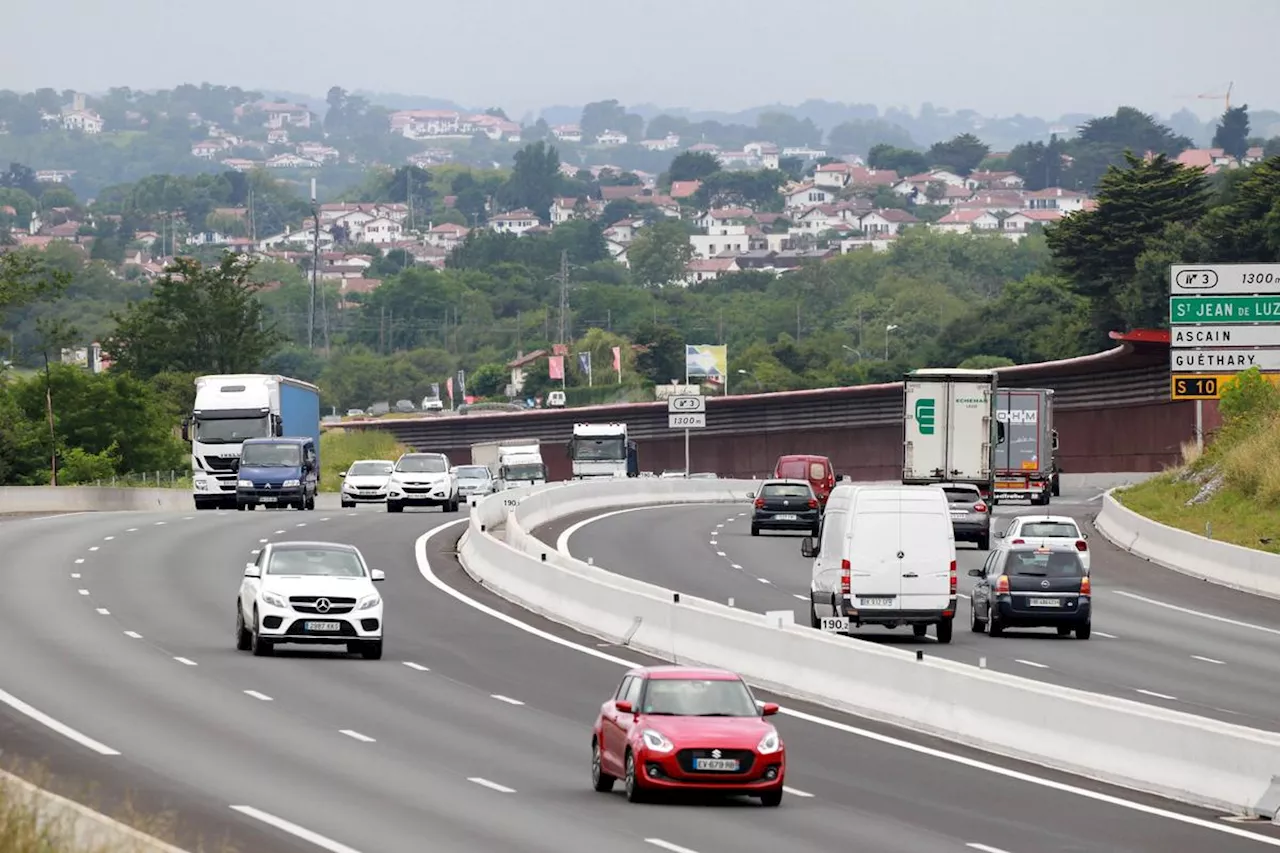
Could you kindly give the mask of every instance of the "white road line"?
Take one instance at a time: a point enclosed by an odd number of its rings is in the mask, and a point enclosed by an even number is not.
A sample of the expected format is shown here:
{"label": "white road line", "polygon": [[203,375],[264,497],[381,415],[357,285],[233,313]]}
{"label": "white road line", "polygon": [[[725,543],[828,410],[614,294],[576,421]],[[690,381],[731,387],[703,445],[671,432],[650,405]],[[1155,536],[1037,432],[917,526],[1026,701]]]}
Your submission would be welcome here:
{"label": "white road line", "polygon": [[125,531],[128,532],[137,532],[139,528],[129,528]]}
{"label": "white road line", "polygon": [[671,843],[660,838],[645,838],[645,842],[652,845],[674,853],[697,853],[697,851]]}
{"label": "white road line", "polygon": [[803,601],[809,601],[810,597],[805,595],[797,594],[792,594],[794,598]]}
{"label": "white road line", "polygon": [[268,542],[269,540],[265,538],[263,538],[259,540],[259,544],[264,544]]}
{"label": "white road line", "polygon": [[423,672],[430,671],[428,667],[423,666],[417,663],[409,661],[404,661],[403,665],[412,669]]}
{"label": "white road line", "polygon": [[82,574],[78,572],[74,572],[69,575],[73,579],[80,579]]}
{"label": "white road line", "polygon": [[743,568],[740,564],[732,563],[731,562],[731,567],[734,569],[738,570],[742,570]]}
{"label": "white road line", "polygon": [[1215,659],[1198,655],[1192,655],[1191,658],[1207,663],[1221,665],[1225,665],[1225,661]]}
{"label": "white road line", "polygon": [[804,798],[812,798],[816,795],[784,785],[782,790],[793,796]]}
{"label": "white road line", "polygon": [[113,536],[105,536],[103,541],[112,541],[115,537]]}
{"label": "white road line", "polygon": [[277,535],[284,534],[286,531],[282,529],[275,531],[275,535]]}
{"label": "white road line", "polygon": [[197,666],[197,663],[187,658],[175,656],[174,660],[185,665],[190,666]]}
{"label": "white road line", "polygon": [[979,843],[967,843],[965,846],[971,849],[979,851],[982,853],[1007,853],[1009,852],[1002,849]]}
{"label": "white road line", "polygon": [[255,690],[244,690],[243,693],[253,698],[263,701],[273,701],[271,697]]}
{"label": "white road line", "polygon": [[135,639],[142,639],[142,635],[134,631],[125,631],[124,633],[125,635]]}
{"label": "white road line", "polygon": [[182,519],[183,520],[193,520],[195,516],[187,516]]}
{"label": "white road line", "polygon": [[[569,543],[572,536],[585,526],[616,516],[634,512],[651,511],[658,509],[669,509],[670,507],[647,505],[610,511],[578,521],[566,528],[557,538],[555,547],[557,551],[567,556],[572,556],[569,547]],[[681,508],[705,506],[717,506],[715,503],[700,504],[696,503],[680,504]],[[468,519],[460,519],[452,523],[460,523]],[[350,513],[353,517],[357,513]],[[433,531],[427,531],[428,535]],[[433,528],[437,530],[442,528]]]}
{"label": "white road line", "polygon": [[357,850],[271,814],[247,805],[231,805],[231,809],[312,844],[331,853],[360,853]]}
{"label": "white road line", "polygon": [[0,690],[0,701],[16,711],[73,741],[103,756],[119,756],[119,752],[101,743],[47,715],[4,690]]}
{"label": "white road line", "polygon": [[501,785],[481,777],[468,777],[467,781],[501,793],[516,793],[515,789]]}
{"label": "white road line", "polygon": [[1091,633],[1095,636],[1110,639],[1117,639],[1119,638],[1115,635],[1095,630]]}
{"label": "white road line", "polygon": [[1280,636],[1280,629],[1258,625],[1182,607],[1121,590],[1113,590],[1112,594],[1121,596],[1177,612],[1243,628]]}
{"label": "white road line", "polygon": [[110,611],[106,608],[96,608],[96,612],[101,615],[110,615]]}
{"label": "white road line", "polygon": [[307,526],[307,523],[303,522],[296,525],[298,527],[303,527]]}
{"label": "white road line", "polygon": [[1034,668],[1049,668],[1048,665],[1024,659],[1015,659],[1015,662]]}
{"label": "white road line", "polygon": [[1177,697],[1157,692],[1144,689],[1134,689],[1139,693],[1156,698],[1173,701],[1177,701]]}
{"label": "white road line", "polygon": [[329,517],[325,517],[320,519],[321,522],[329,521],[330,519]]}
{"label": "white road line", "polygon": [[358,514],[354,512],[350,512],[352,513],[346,513],[347,517],[354,517]]}
{"label": "white road line", "polygon": [[95,552],[99,550],[99,546],[92,546],[87,549],[91,552]]}
{"label": "white road line", "polygon": [[162,521],[157,521],[156,523],[155,521],[155,526],[162,526],[166,524],[166,522]]}
{"label": "white road line", "polygon": [[491,698],[512,705],[521,706],[525,704],[524,702],[499,694],[491,694]]}
{"label": "white road line", "polygon": [[771,584],[771,580],[764,578],[757,578],[758,582],[762,583],[763,584]]}
{"label": "white road line", "polygon": [[713,546],[717,545],[716,539],[712,539],[708,541],[710,545]]}
{"label": "white road line", "polygon": [[725,552],[721,551],[717,551],[716,554],[720,557],[724,557],[726,556]]}
{"label": "white road line", "polygon": [[725,524],[721,523],[716,525],[716,529],[718,530],[723,528]]}
{"label": "white road line", "polygon": [[86,561],[85,560],[84,558],[78,558],[74,560],[75,565],[76,564],[82,564]]}
{"label": "white road line", "polygon": [[[1163,819],[1209,831],[1246,839],[1257,844],[1280,848],[1280,840],[1216,821],[1199,818],[1006,767],[976,758],[961,755],[804,712],[783,707],[779,714],[846,734],[1027,784]],[[414,556],[420,575],[436,588],[453,599],[511,627],[559,646],[629,669],[642,665],[636,661],[628,660],[572,641],[536,627],[474,599],[443,582],[432,570],[427,554],[427,544],[432,537],[471,520],[464,518],[443,523],[421,534],[414,542]],[[562,533],[557,545],[559,551],[565,540]]]}
{"label": "white road line", "polygon": [[340,731],[340,733],[359,741],[367,743],[377,742],[374,738],[368,736],[355,731],[353,730],[345,729]]}
{"label": "white road line", "polygon": [[85,589],[80,589],[79,588],[78,593],[83,596],[87,596],[90,594],[89,590]]}
{"label": "white road line", "polygon": [[252,556],[256,556],[260,553],[260,549],[254,549],[249,552]]}

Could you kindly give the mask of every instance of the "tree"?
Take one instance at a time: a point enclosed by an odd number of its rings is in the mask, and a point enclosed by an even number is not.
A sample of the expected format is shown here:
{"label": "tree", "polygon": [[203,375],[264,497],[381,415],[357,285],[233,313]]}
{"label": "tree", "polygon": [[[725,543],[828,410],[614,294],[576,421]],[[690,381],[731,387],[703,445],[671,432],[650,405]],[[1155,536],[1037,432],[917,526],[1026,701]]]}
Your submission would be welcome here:
{"label": "tree", "polygon": [[974,135],[966,133],[957,136],[948,141],[935,143],[929,150],[928,159],[933,166],[947,169],[961,176],[966,176],[984,160],[990,152],[989,147]]}
{"label": "tree", "polygon": [[1027,188],[1034,191],[1052,187],[1061,186],[1064,172],[1064,157],[1067,152],[1067,145],[1053,134],[1048,143],[1038,142],[1026,143],[1016,146],[1011,150],[1006,162],[1006,167],[1024,178]]}
{"label": "tree", "polygon": [[1121,153],[1126,150],[1142,155],[1147,151],[1174,157],[1182,151],[1193,147],[1192,141],[1187,137],[1174,134],[1169,128],[1156,122],[1153,117],[1134,108],[1125,106],[1118,109],[1114,116],[1108,116],[1091,119],[1079,128],[1078,143],[1082,145],[1100,145]]}
{"label": "tree", "polygon": [[701,180],[722,169],[719,160],[713,155],[706,152],[695,152],[685,151],[675,157],[672,161],[667,172],[668,179],[672,182]]}
{"label": "tree", "polygon": [[1280,260],[1280,155],[1268,159],[1244,172],[1231,173],[1233,177],[1241,175],[1231,186],[1226,202],[1210,212],[1201,224],[1201,229],[1213,247],[1213,260],[1221,262],[1271,263]]}
{"label": "tree", "polygon": [[666,220],[656,222],[637,233],[628,250],[628,258],[635,280],[649,286],[662,286],[685,279],[687,265],[694,255],[686,225],[680,221]]}
{"label": "tree", "polygon": [[526,146],[516,153],[514,159],[515,166],[511,175],[499,191],[499,195],[504,204],[512,208],[526,208],[534,212],[542,222],[548,222],[551,205],[561,181],[559,155],[556,148],[540,141]]}
{"label": "tree", "polygon": [[889,144],[878,144],[871,147],[868,154],[867,162],[871,169],[896,171],[901,177],[925,172],[929,166],[929,160],[918,151]]}
{"label": "tree", "polygon": [[685,352],[685,340],[678,330],[664,324],[645,322],[636,329],[634,340],[642,349],[636,354],[635,369],[649,381],[658,384],[666,384],[674,380],[683,381],[686,373]]}
{"label": "tree", "polygon": [[821,144],[823,133],[808,117],[802,120],[786,113],[767,111],[760,114],[757,119],[757,127],[764,137],[782,147],[806,147]]}
{"label": "tree", "polygon": [[626,121],[626,109],[615,99],[589,103],[584,106],[579,124],[584,140],[594,141],[596,137],[608,130],[622,132],[623,126]]}
{"label": "tree", "polygon": [[71,280],[71,275],[64,270],[50,266],[45,256],[31,251],[15,251],[0,254],[0,322],[4,321],[6,312],[26,305],[36,300],[60,294]]}
{"label": "tree", "polygon": [[117,368],[145,378],[167,371],[188,371],[206,374],[224,374],[254,372],[283,339],[274,325],[266,322],[263,306],[255,295],[261,287],[250,280],[253,263],[229,254],[216,266],[205,266],[192,259],[178,258],[155,283],[151,296],[114,315],[117,327],[104,346]]}
{"label": "tree", "polygon": [[480,366],[467,374],[467,390],[474,396],[487,398],[503,395],[510,380],[511,373],[503,364],[489,363]]}
{"label": "tree", "polygon": [[1227,109],[1224,113],[1217,127],[1212,142],[1213,147],[1220,148],[1228,155],[1237,159],[1243,158],[1248,150],[1250,126],[1247,104],[1241,106]]}
{"label": "tree", "polygon": [[[913,144],[910,134],[897,125],[876,119],[845,122],[834,127],[829,132],[827,145],[830,150],[843,154],[869,155],[872,150],[879,149],[902,151],[909,150]],[[872,166],[876,168],[895,168],[892,166]]]}

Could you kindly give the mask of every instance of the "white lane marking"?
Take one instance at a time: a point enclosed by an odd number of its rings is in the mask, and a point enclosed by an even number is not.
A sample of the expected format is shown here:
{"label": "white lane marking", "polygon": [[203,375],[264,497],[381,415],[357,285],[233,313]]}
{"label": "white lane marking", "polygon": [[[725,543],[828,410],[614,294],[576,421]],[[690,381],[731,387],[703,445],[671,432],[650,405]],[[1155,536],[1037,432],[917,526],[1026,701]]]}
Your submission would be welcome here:
{"label": "white lane marking", "polygon": [[1009,852],[1002,849],[979,843],[966,843],[966,847],[974,850],[981,851],[981,853],[1007,853]]}
{"label": "white lane marking", "polygon": [[82,564],[86,561],[85,560],[84,558],[78,558],[74,560],[75,565],[76,564]]}
{"label": "white lane marking", "polygon": [[85,589],[80,589],[79,588],[78,593],[83,596],[87,596],[90,594],[89,590]]}
{"label": "white lane marking", "polygon": [[783,790],[793,796],[804,798],[812,798],[816,795],[784,785]]}
{"label": "white lane marking", "polygon": [[155,521],[155,526],[162,526],[166,524],[166,522],[162,521],[157,521],[156,523]]}
{"label": "white lane marking", "polygon": [[73,741],[103,756],[119,756],[119,752],[101,743],[47,715],[4,690],[0,690],[0,701],[16,711]]}
{"label": "white lane marking", "polygon": [[182,519],[183,520],[193,520],[195,516],[187,516]]}
{"label": "white lane marking", "polygon": [[354,517],[358,514],[354,512],[350,512],[352,513],[346,513],[347,517]]}
{"label": "white lane marking", "polygon": [[1122,590],[1113,590],[1112,594],[1121,596],[1177,612],[1243,628],[1280,636],[1280,629],[1272,628],[1216,615],[1171,604]]}
{"label": "white lane marking", "polygon": [[286,531],[282,529],[278,530],[276,530],[275,533],[277,535],[284,534]]}
{"label": "white lane marking", "polygon": [[720,557],[724,557],[726,556],[725,552],[721,551],[717,551],[716,554]]}
{"label": "white lane marking", "polygon": [[515,789],[502,785],[480,777],[468,777],[467,781],[501,793],[516,793]]}
{"label": "white lane marking", "polygon": [[112,541],[115,537],[113,536],[105,536],[103,541]]}
{"label": "white lane marking", "polygon": [[252,556],[256,556],[261,553],[260,549],[254,549],[249,552]]}
{"label": "white lane marking", "polygon": [[242,805],[231,805],[231,809],[312,844],[331,853],[359,853],[359,851],[279,817],[250,806]]}
{"label": "white lane marking", "polygon": [[296,525],[298,527],[303,527],[307,526],[307,523],[303,522]]}
{"label": "white lane marking", "polygon": [[81,577],[81,573],[77,572],[75,572],[70,574],[71,579],[80,579]]}
{"label": "white lane marking", "polygon": [[708,541],[710,545],[713,546],[717,545],[716,539],[712,539]]}
{"label": "white lane marking", "polygon": [[359,741],[367,743],[377,742],[374,738],[365,735],[353,730],[345,729],[340,731],[340,733]]}
{"label": "white lane marking", "polygon": [[721,523],[716,525],[716,529],[718,530],[723,528],[725,524]]}
{"label": "white lane marking", "polygon": [[265,538],[263,538],[259,540],[259,544],[264,544],[268,542],[269,540]]}
{"label": "white lane marking", "polygon": [[[662,508],[670,509],[670,506],[663,507],[648,505],[647,506],[633,507],[610,511],[581,520],[569,526],[558,536],[555,547],[557,551],[567,556],[572,556],[569,547],[569,543],[572,536],[585,526],[616,516],[634,512],[647,511]],[[717,506],[713,503],[701,504],[697,503],[680,504],[680,507]],[[434,531],[427,531],[428,535]],[[434,528],[438,530],[442,528]]]}
{"label": "white lane marking", "polygon": [[185,665],[190,666],[197,666],[197,663],[187,658],[175,656],[174,660]]}
{"label": "white lane marking", "polygon": [[[1280,848],[1280,840],[1236,827],[1191,816],[1005,767],[975,758],[968,757],[782,706],[780,714],[840,732],[1017,781],[1107,804],[1135,812],[1249,840],[1263,845]],[[572,641],[533,626],[474,599],[446,584],[434,572],[427,557],[427,544],[431,538],[450,528],[469,522],[468,517],[444,523],[423,533],[415,540],[414,551],[419,573],[432,585],[455,600],[505,624],[551,643],[629,669],[643,665]]]}
{"label": "white lane marking", "polygon": [[1095,630],[1092,632],[1094,636],[1110,639],[1117,639],[1119,638],[1115,635]]}
{"label": "white lane marking", "polygon": [[966,600],[970,600],[970,596],[967,594],[961,593],[957,593],[958,597],[962,598]]}
{"label": "white lane marking", "polygon": [[139,528],[129,528],[125,531],[128,532],[137,532]]}
{"label": "white lane marking", "polygon": [[491,694],[491,698],[512,705],[521,706],[525,704],[524,702],[499,694]]}
{"label": "white lane marking", "polygon": [[1225,665],[1225,661],[1215,659],[1198,655],[1192,655],[1191,658],[1207,663],[1219,665]]}
{"label": "white lane marking", "polygon": [[762,583],[763,584],[771,584],[771,580],[764,578],[757,578],[758,582]]}
{"label": "white lane marking", "polygon": [[134,631],[124,631],[125,635],[131,638],[138,639],[142,639],[142,635]]}
{"label": "white lane marking", "polygon": [[810,597],[805,595],[797,594],[792,594],[794,598],[803,601],[809,601]]}
{"label": "white lane marking", "polygon": [[96,612],[101,615],[110,615],[110,611],[106,608],[96,608]]}
{"label": "white lane marking", "polygon": [[731,562],[731,567],[734,569],[738,570],[742,570],[743,568],[740,564],[732,563]]}
{"label": "white lane marking", "polygon": [[660,838],[652,837],[654,838],[644,838],[645,842],[652,845],[674,853],[697,853],[697,851],[671,843]]}
{"label": "white lane marking", "polygon": [[403,665],[412,669],[423,672],[430,671],[428,667],[423,666],[417,663],[409,661],[404,661]]}
{"label": "white lane marking", "polygon": [[255,690],[244,690],[243,693],[253,698],[263,701],[273,701],[271,697]]}
{"label": "white lane marking", "polygon": [[1041,668],[1048,669],[1048,665],[1024,659],[1015,659],[1015,662],[1034,668]]}
{"label": "white lane marking", "polygon": [[319,520],[322,522],[328,521],[331,519],[328,517],[324,517]]}
{"label": "white lane marking", "polygon": [[1157,692],[1144,689],[1134,689],[1139,693],[1156,698],[1173,701],[1177,701],[1177,697]]}
{"label": "white lane marking", "polygon": [[99,550],[99,546],[92,546],[87,549],[91,552],[95,552]]}

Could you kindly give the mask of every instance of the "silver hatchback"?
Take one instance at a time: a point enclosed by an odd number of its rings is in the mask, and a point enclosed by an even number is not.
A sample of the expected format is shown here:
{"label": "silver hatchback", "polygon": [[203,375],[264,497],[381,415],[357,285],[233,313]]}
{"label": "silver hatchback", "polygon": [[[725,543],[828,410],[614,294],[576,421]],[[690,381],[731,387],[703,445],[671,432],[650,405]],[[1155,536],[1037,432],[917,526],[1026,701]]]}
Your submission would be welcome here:
{"label": "silver hatchback", "polygon": [[976,485],[965,483],[941,483],[940,485],[947,497],[955,540],[975,542],[982,551],[990,549],[991,529],[991,508],[982,497],[980,490]]}

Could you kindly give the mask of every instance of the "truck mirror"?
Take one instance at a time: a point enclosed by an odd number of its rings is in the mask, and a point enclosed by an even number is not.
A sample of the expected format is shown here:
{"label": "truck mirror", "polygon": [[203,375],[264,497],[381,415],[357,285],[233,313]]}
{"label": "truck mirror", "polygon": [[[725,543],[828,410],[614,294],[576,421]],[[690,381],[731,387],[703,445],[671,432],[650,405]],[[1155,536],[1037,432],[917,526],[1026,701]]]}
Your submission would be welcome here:
{"label": "truck mirror", "polygon": [[1059,435],[1057,429],[1051,431],[1051,449],[1055,451],[1059,450]]}
{"label": "truck mirror", "polygon": [[187,417],[183,417],[181,424],[181,437],[183,441],[191,441],[190,431],[191,419]]}

